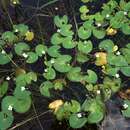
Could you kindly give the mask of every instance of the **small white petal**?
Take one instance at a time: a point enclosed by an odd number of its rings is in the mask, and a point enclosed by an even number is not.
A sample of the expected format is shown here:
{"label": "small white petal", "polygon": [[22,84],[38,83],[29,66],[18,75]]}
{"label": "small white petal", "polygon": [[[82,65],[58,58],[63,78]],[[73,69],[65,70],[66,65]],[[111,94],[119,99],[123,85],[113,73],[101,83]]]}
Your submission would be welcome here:
{"label": "small white petal", "polygon": [[24,91],[25,89],[25,87],[21,87],[21,91]]}
{"label": "small white petal", "polygon": [[9,104],[8,110],[11,111],[12,111],[13,107],[10,105]]}
{"label": "small white petal", "polygon": [[42,54],[45,54],[45,51],[42,51]]}
{"label": "small white petal", "polygon": [[100,57],[99,54],[94,55],[98,58]]}
{"label": "small white petal", "polygon": [[55,10],[58,10],[58,7],[55,7]]}
{"label": "small white petal", "polygon": [[121,76],[118,74],[116,74],[115,77],[118,78]]}
{"label": "small white petal", "polygon": [[100,27],[101,25],[101,23],[97,23],[97,26]]}
{"label": "small white petal", "polygon": [[62,31],[59,29],[56,31],[60,33]]}
{"label": "small white petal", "polygon": [[84,41],[84,44],[88,43],[86,42],[88,41]]}
{"label": "small white petal", "polygon": [[24,58],[27,58],[29,56],[25,53],[22,54]]}
{"label": "small white petal", "polygon": [[18,29],[15,29],[15,32],[18,32]]}
{"label": "small white petal", "polygon": [[52,65],[54,62],[55,64],[55,60],[53,59],[50,61]]}
{"label": "small white petal", "polygon": [[124,14],[125,15],[129,14],[125,11]]}
{"label": "small white petal", "polygon": [[7,78],[6,76],[6,80],[10,81],[8,80],[12,79],[8,76]]}
{"label": "small white petal", "polygon": [[100,94],[102,92],[99,90],[97,90],[97,94]]}
{"label": "small white petal", "polygon": [[108,14],[107,13],[106,18],[109,18],[111,16]]}
{"label": "small white petal", "polygon": [[44,71],[47,72],[49,70],[45,69]]}
{"label": "small white petal", "polygon": [[118,50],[116,54],[116,55],[120,55],[121,54]]}
{"label": "small white petal", "polygon": [[82,116],[81,112],[80,114],[79,112],[77,115],[78,118],[81,118]]}
{"label": "small white petal", "polygon": [[3,50],[0,52],[3,54],[7,53]]}
{"label": "small white petal", "polygon": [[17,4],[17,2],[15,1],[13,1],[13,4]]}
{"label": "small white petal", "polygon": [[123,106],[124,109],[127,109],[128,107],[127,103],[126,105],[125,103]]}

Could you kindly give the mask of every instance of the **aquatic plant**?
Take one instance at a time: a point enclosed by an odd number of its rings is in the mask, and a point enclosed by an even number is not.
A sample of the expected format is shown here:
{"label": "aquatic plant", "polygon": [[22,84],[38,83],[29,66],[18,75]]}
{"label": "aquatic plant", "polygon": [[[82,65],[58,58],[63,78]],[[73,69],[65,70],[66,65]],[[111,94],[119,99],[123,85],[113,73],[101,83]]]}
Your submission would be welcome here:
{"label": "aquatic plant", "polygon": [[[61,99],[55,100],[48,105],[58,120],[61,121],[65,119],[69,121],[70,126],[73,128],[80,128],[87,124],[93,124],[101,122],[106,114],[106,109],[105,102],[111,98],[111,96],[123,88],[121,75],[126,77],[130,77],[130,43],[123,43],[122,47],[118,46],[117,42],[112,40],[113,37],[119,33],[130,36],[130,2],[126,2],[122,0],[118,3],[114,0],[111,0],[102,6],[102,10],[94,14],[90,14],[87,5],[87,3],[92,1],[86,0],[82,0],[85,4],[79,8],[81,19],[84,21],[74,31],[72,24],[69,23],[69,19],[65,14],[63,17],[59,16],[55,16],[54,20],[57,30],[51,37],[49,46],[45,43],[38,43],[33,49],[30,44],[35,37],[34,32],[30,31],[29,27],[23,24],[13,25],[12,30],[3,32],[0,38],[0,65],[3,66],[7,64],[11,64],[15,71],[15,75],[5,77],[2,81],[0,87],[0,98],[2,98],[1,104],[0,121],[0,130],[4,130],[10,127],[14,120],[13,111],[20,113],[25,113],[31,108],[31,91],[28,89],[33,82],[39,83],[39,75],[42,77],[43,81],[39,87],[40,94],[46,97],[54,99],[54,96],[51,90],[58,92],[63,91],[64,93],[64,88],[69,88],[73,82],[78,83],[86,90],[86,95],[88,95],[84,101],[75,100],[75,98],[68,101]],[[26,68],[22,68],[15,63],[14,57],[17,57],[27,64],[32,64],[36,62],[40,59],[42,62],[41,66],[45,68],[43,73],[27,71]],[[126,117],[130,117],[130,100],[124,100],[122,115]],[[8,96],[9,82],[11,79],[15,86],[14,92]],[[88,69],[87,65],[91,63],[101,72],[99,74],[93,67]],[[99,43],[95,49],[95,43],[93,43],[92,38],[98,39]],[[11,47],[11,51],[6,51],[7,47]],[[83,69],[82,65],[86,66]],[[68,52],[64,53],[66,49]]]}

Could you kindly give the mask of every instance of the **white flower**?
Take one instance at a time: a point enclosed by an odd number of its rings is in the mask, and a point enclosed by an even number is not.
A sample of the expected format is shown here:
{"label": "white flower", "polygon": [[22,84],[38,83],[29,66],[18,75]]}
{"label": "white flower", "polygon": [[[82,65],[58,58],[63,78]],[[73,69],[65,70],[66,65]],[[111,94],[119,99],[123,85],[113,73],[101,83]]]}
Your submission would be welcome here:
{"label": "white flower", "polygon": [[12,79],[8,76],[7,78],[6,76],[6,80],[10,81],[8,80]]}
{"label": "white flower", "polygon": [[8,110],[11,111],[12,111],[13,107],[10,105],[9,104]]}
{"label": "white flower", "polygon": [[25,87],[21,87],[21,91],[24,91],[25,89]]}
{"label": "white flower", "polygon": [[52,58],[50,62],[52,63],[51,64],[55,63],[55,60],[53,59]]}
{"label": "white flower", "polygon": [[3,54],[7,53],[3,50],[0,52]]}
{"label": "white flower", "polygon": [[106,18],[109,18],[111,16],[108,14],[107,13]]}
{"label": "white flower", "polygon": [[45,54],[45,51],[43,49],[42,54]]}
{"label": "white flower", "polygon": [[95,54],[95,55],[98,59],[100,56],[99,54]]}
{"label": "white flower", "polygon": [[97,23],[97,26],[100,27],[101,25],[101,23]]}
{"label": "white flower", "polygon": [[44,71],[47,72],[49,70],[45,69]]}
{"label": "white flower", "polygon": [[128,12],[124,11],[124,15],[127,15],[127,13]]}
{"label": "white flower", "polygon": [[127,103],[126,105],[125,103],[123,106],[124,109],[127,109],[128,107]]}
{"label": "white flower", "polygon": [[58,10],[58,7],[55,7],[55,10]]}
{"label": "white flower", "polygon": [[82,114],[81,113],[77,113],[77,117],[80,118],[82,117]]}
{"label": "white flower", "polygon": [[25,53],[22,54],[24,58],[27,58],[29,56]]}
{"label": "white flower", "polygon": [[97,90],[97,94],[100,94],[102,92],[99,90]]}
{"label": "white flower", "polygon": [[117,51],[116,55],[120,55],[121,54],[120,51]]}
{"label": "white flower", "polygon": [[59,33],[62,31],[59,29],[56,31]]}
{"label": "white flower", "polygon": [[18,29],[15,29],[15,32],[18,32]]}
{"label": "white flower", "polygon": [[118,74],[116,74],[115,77],[118,78],[121,76]]}
{"label": "white flower", "polygon": [[13,1],[13,4],[16,5],[18,3],[15,1]]}
{"label": "white flower", "polygon": [[84,41],[84,44],[88,43],[86,42],[88,41]]}

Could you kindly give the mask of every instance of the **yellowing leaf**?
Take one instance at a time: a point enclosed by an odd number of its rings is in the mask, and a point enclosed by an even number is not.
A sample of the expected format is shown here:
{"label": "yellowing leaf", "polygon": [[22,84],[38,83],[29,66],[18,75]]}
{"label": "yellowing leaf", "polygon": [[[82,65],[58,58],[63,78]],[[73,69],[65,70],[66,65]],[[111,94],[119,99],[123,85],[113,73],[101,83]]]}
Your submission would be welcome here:
{"label": "yellowing leaf", "polygon": [[113,36],[114,35],[117,33],[117,30],[112,28],[108,28],[107,31],[106,29],[107,35]]}
{"label": "yellowing leaf", "polygon": [[59,108],[59,107],[63,105],[63,101],[61,100],[56,100],[54,101],[49,104],[49,108],[52,109],[56,112]]}
{"label": "yellowing leaf", "polygon": [[25,37],[26,35],[25,40],[30,41],[32,41],[34,38],[34,33],[30,31],[28,31],[25,35]]}
{"label": "yellowing leaf", "polygon": [[94,55],[96,56],[96,60],[95,64],[98,66],[106,65],[107,63],[107,54],[104,52],[98,52]]}

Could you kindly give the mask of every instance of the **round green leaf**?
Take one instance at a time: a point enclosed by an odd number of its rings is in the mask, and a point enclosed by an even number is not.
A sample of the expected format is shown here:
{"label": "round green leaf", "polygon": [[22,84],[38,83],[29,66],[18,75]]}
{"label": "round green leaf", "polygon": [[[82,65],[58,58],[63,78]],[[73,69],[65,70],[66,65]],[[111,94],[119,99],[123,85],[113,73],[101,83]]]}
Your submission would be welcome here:
{"label": "round green leaf", "polygon": [[41,57],[43,55],[44,55],[47,50],[47,47],[46,46],[42,44],[38,44],[35,49],[36,54]]}
{"label": "round green leaf", "polygon": [[87,54],[91,52],[93,48],[92,42],[90,40],[88,41],[81,42],[81,40],[78,44],[78,50],[82,52],[83,53]]}
{"label": "round green leaf", "polygon": [[8,54],[4,54],[0,53],[0,65],[4,65],[10,62],[13,57],[12,53]]}
{"label": "round green leaf", "polygon": [[30,49],[29,45],[23,42],[20,42],[15,45],[15,50],[16,54],[22,56],[23,52],[25,51],[29,51]]}
{"label": "round green leaf", "polygon": [[51,38],[51,42],[54,46],[55,45],[61,44],[63,39],[59,33],[54,33]]}
{"label": "round green leaf", "polygon": [[16,98],[13,96],[5,96],[7,97],[3,98],[1,105],[2,110],[5,111],[9,111],[9,110],[10,105],[13,109],[16,102]]}
{"label": "round green leaf", "polygon": [[32,52],[29,52],[27,53],[28,57],[26,61],[26,62],[31,64],[32,63],[36,62],[38,59],[38,55],[36,53]]}
{"label": "round green leaf", "polygon": [[103,30],[94,29],[93,31],[93,35],[97,38],[99,39],[103,39],[105,36],[106,32]]}
{"label": "round green leaf", "polygon": [[51,95],[50,96],[50,91],[49,90],[54,87],[53,86],[52,82],[48,81],[43,82],[40,86],[40,92],[43,96],[50,97]]}
{"label": "round green leaf", "polygon": [[15,33],[8,31],[6,33],[5,31],[2,35],[2,39],[9,42],[13,42],[17,39],[16,35],[13,34]]}
{"label": "round green leaf", "polygon": [[106,39],[108,40],[103,40],[101,43],[100,41],[99,48],[104,50],[108,52],[113,52],[114,44],[112,40]]}
{"label": "round green leaf", "polygon": [[56,59],[54,64],[53,65],[55,69],[59,72],[63,73],[67,72],[71,69],[70,62],[70,61],[72,57],[69,55],[62,55],[60,56]]}
{"label": "round green leaf", "polygon": [[76,114],[72,114],[69,119],[69,123],[71,127],[77,129],[75,128],[80,128],[84,126],[87,122],[87,118],[83,117],[82,118],[78,118]]}
{"label": "round green leaf", "polygon": [[46,80],[51,80],[55,78],[56,77],[56,73],[54,69],[50,67],[45,70],[48,71],[43,74],[44,78],[48,79]]}
{"label": "round green leaf", "polygon": [[85,77],[86,82],[91,83],[96,83],[98,79],[97,75],[94,71],[90,70],[87,70],[88,75],[86,76]]}
{"label": "round green leaf", "polygon": [[9,128],[12,124],[14,120],[14,118],[11,112],[7,113],[6,114],[3,110],[1,113],[0,111],[0,130],[5,130]]}
{"label": "round green leaf", "polygon": [[8,83],[9,82],[5,81],[0,85],[0,98],[3,97],[6,93],[8,89]]}
{"label": "round green leaf", "polygon": [[78,34],[79,38],[84,39],[82,40],[88,39],[91,35],[92,31],[90,29],[86,29],[82,26],[81,26],[78,31]]}
{"label": "round green leaf", "polygon": [[31,105],[31,97],[29,96],[25,98],[18,98],[16,101],[15,105],[14,106],[14,110],[19,113],[24,113],[28,111],[30,109]]}
{"label": "round green leaf", "polygon": [[130,75],[130,66],[126,66],[128,67],[121,67],[121,71],[124,75],[129,77]]}
{"label": "round green leaf", "polygon": [[51,46],[48,50],[49,51],[47,51],[49,56],[54,57],[56,57],[60,56],[60,50],[59,52],[60,46],[56,45],[55,46]]}

